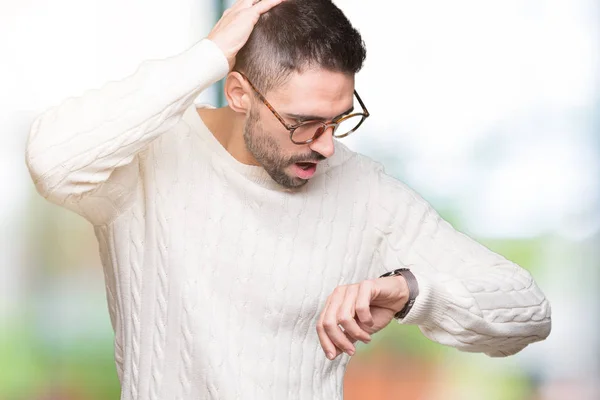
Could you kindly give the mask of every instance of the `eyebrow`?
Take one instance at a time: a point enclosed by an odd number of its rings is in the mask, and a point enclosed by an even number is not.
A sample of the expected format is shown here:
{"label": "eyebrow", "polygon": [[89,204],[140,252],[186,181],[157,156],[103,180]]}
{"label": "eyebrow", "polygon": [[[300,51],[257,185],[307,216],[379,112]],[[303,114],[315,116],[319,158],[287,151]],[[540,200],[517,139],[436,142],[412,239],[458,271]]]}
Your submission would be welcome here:
{"label": "eyebrow", "polygon": [[[298,121],[317,120],[325,121],[329,119],[327,118],[322,116],[308,115],[285,113],[285,116]],[[350,113],[354,110],[354,106],[353,106],[344,112],[328,120],[334,120],[346,114]]]}

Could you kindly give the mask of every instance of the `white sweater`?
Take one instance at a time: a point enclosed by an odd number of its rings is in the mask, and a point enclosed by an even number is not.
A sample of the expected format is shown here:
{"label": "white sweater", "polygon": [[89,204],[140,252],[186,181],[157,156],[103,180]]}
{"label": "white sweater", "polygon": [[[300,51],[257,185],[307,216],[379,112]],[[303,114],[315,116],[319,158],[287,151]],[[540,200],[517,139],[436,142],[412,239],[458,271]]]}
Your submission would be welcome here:
{"label": "white sweater", "polygon": [[316,334],[316,321],[334,287],[375,278],[392,269],[409,266],[419,281],[420,293],[411,312],[399,323],[416,324],[429,339],[464,351],[483,352],[491,356],[508,356],[549,335],[551,324],[549,303],[528,272],[453,228],[418,193],[385,173],[381,165],[335,141],[335,155],[321,163],[314,178],[297,193],[280,188],[261,167],[241,164],[226,151],[199,118],[193,102],[200,92],[228,73],[228,63],[216,44],[205,38],[178,55],[159,60],[147,60],[130,76],[51,107],[32,122],[25,159],[38,191],[48,200],[77,212],[94,225],[105,275],[107,299],[115,338],[115,359],[122,390],[121,399],[307,399],[342,400],[344,372],[350,357],[344,353],[333,361],[327,360]]}

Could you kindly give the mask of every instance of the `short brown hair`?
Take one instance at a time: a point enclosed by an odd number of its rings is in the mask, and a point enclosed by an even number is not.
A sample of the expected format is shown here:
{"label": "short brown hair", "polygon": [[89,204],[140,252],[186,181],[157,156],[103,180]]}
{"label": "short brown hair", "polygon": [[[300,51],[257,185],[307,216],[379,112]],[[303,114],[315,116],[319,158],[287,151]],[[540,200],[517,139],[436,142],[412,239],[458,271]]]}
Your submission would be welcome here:
{"label": "short brown hair", "polygon": [[316,67],[355,75],[361,68],[366,57],[366,47],[360,35],[340,9],[331,0],[286,0],[261,16],[245,46],[237,54],[235,68],[245,73],[254,84],[264,93],[284,83],[292,72],[301,72],[307,68]]}

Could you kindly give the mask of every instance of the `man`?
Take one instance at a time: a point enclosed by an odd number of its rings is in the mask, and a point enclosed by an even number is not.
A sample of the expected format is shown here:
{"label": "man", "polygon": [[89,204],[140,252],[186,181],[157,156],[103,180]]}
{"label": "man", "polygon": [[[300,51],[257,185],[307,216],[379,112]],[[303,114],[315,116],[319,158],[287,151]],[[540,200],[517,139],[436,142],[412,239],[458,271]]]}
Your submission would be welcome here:
{"label": "man", "polygon": [[[359,129],[370,114],[353,83],[366,55],[361,37],[338,8],[328,0],[240,0],[226,12],[207,37],[185,51],[167,59],[145,61],[133,75],[70,99],[35,118],[28,141],[26,160],[38,191],[47,199],[79,213],[94,225],[105,273],[108,304],[115,335],[115,359],[124,399],[342,399],[343,375],[357,339],[366,342],[394,318],[401,324],[416,324],[429,339],[466,351],[483,352],[493,357],[513,355],[531,343],[546,338],[550,331],[550,305],[528,272],[457,231],[416,192],[386,174],[380,164],[347,148],[338,139]],[[225,76],[226,108],[195,107],[193,101],[201,91]]]}

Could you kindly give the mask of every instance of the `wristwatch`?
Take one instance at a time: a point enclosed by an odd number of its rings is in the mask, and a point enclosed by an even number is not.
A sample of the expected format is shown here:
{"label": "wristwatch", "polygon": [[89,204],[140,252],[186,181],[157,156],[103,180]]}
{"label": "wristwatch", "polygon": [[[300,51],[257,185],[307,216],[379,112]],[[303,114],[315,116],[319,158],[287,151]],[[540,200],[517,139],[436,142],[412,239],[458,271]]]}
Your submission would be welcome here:
{"label": "wristwatch", "polygon": [[400,275],[404,277],[407,283],[409,291],[409,298],[407,302],[403,308],[393,316],[397,319],[401,319],[405,317],[408,313],[414,304],[419,293],[418,283],[413,273],[407,268],[400,268],[392,271],[387,272],[380,276],[380,278],[385,277],[392,276],[396,276]]}

